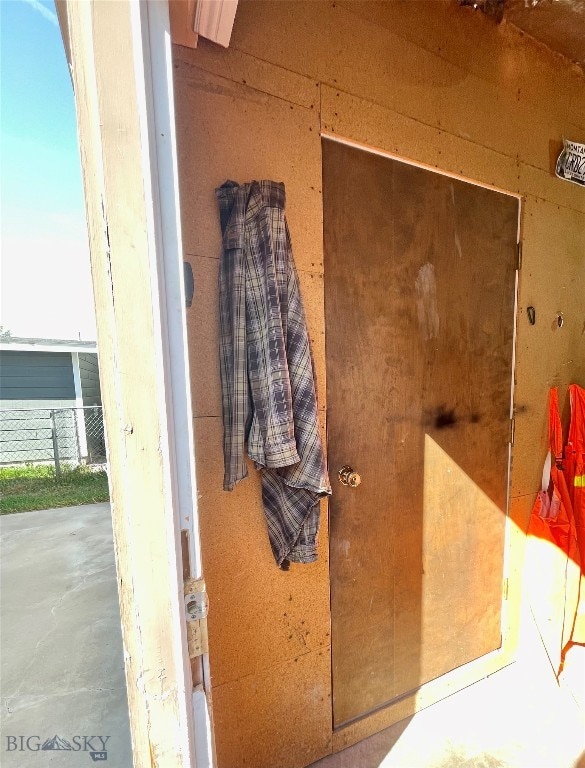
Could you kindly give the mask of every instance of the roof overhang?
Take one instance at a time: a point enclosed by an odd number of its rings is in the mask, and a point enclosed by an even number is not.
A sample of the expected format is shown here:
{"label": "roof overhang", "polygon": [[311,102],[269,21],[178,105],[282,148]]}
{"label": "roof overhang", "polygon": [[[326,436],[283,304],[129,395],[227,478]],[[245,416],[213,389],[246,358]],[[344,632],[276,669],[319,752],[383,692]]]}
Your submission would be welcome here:
{"label": "roof overhang", "polygon": [[97,343],[93,341],[64,340],[12,337],[9,339],[0,340],[0,351],[26,351],[49,352],[62,352],[77,353],[81,352],[92,353],[97,353]]}

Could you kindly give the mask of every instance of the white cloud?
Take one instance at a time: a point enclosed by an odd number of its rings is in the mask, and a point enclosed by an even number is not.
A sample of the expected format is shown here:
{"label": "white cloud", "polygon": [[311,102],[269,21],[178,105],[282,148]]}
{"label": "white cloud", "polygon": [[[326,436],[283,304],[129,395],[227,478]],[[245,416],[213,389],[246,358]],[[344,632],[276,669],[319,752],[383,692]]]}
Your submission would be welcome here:
{"label": "white cloud", "polygon": [[41,15],[53,24],[58,27],[58,20],[56,14],[40,2],[40,0],[21,0],[40,13]]}

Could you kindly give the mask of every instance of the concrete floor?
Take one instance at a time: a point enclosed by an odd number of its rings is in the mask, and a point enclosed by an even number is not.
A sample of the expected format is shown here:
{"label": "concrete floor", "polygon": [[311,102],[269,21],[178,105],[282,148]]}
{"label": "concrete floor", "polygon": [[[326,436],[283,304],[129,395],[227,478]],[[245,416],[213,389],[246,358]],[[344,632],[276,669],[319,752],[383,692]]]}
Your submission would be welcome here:
{"label": "concrete floor", "polygon": [[[76,768],[95,764],[88,752],[102,749],[99,737],[84,743],[83,736],[107,736],[107,764],[111,768],[129,768],[132,764],[110,512],[108,503],[5,515],[0,520],[2,606],[1,611],[1,687],[2,709],[0,763],[6,768]],[[26,737],[31,748],[56,735],[88,751],[30,751],[26,749]],[[23,750],[7,751],[9,736],[25,738]]]}
{"label": "concrete floor", "polygon": [[568,656],[566,673],[559,687],[555,678],[528,608],[525,608],[517,661],[487,678],[346,750],[318,761],[310,768],[585,768],[585,687],[584,648],[576,646]]}
{"label": "concrete floor", "polygon": [[[2,652],[2,717],[0,763],[7,768],[73,768],[94,764],[89,753],[73,755],[71,751],[7,751],[7,736],[32,737],[30,747],[56,735],[71,742],[75,736],[107,736],[108,767],[128,768],[132,765],[109,505],[99,504],[5,516],[1,518]],[[563,685],[558,687],[528,609],[523,616],[519,662],[343,752],[318,761],[312,768],[585,768],[585,649],[577,648]],[[95,737],[87,748],[102,746]]]}

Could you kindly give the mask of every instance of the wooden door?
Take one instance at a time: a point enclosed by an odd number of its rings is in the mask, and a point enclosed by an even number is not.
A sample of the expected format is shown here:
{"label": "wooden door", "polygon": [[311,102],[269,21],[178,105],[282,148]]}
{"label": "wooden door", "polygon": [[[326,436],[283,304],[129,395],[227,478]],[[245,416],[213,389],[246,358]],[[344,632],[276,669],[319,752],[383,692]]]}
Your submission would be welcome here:
{"label": "wooden door", "polygon": [[[330,504],[333,695],[334,726],[338,727],[409,694],[423,684],[500,647],[505,517],[507,502],[518,212],[517,198],[325,139],[323,153],[328,453],[334,492]],[[342,486],[337,477],[341,465],[349,465],[362,477],[359,487]]]}

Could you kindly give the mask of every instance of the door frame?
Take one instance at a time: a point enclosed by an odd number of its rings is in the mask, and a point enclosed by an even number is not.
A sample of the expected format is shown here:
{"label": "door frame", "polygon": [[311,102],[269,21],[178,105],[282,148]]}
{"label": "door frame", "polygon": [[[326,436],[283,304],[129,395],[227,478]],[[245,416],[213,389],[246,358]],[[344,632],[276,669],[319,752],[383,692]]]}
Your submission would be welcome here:
{"label": "door frame", "polygon": [[[205,691],[206,655],[199,667],[189,657],[183,589],[184,577],[200,578],[201,567],[184,291],[175,130],[170,28],[167,2],[116,2],[57,0],[57,10],[74,89],[93,282],[112,506],[112,515],[134,768],[205,768],[213,764],[213,738]],[[184,555],[181,532],[188,531],[188,557]]]}
{"label": "door frame", "polygon": [[[520,605],[520,572],[517,564],[523,555],[523,542],[510,513],[511,499],[510,493],[513,440],[514,392],[518,314],[519,276],[521,263],[518,259],[514,284],[514,307],[510,394],[510,438],[508,444],[508,460],[503,569],[503,587],[501,617],[501,647],[422,685],[417,689],[351,722],[333,729],[333,752],[340,751],[429,706],[514,662],[518,638],[518,620]],[[321,131],[320,138],[332,141],[389,159],[394,160],[497,192],[518,199],[517,245],[520,249],[523,207],[521,195],[462,175],[443,170],[435,166],[406,158],[398,154],[326,131]]]}

